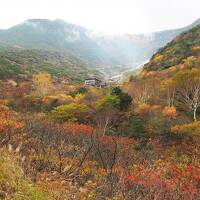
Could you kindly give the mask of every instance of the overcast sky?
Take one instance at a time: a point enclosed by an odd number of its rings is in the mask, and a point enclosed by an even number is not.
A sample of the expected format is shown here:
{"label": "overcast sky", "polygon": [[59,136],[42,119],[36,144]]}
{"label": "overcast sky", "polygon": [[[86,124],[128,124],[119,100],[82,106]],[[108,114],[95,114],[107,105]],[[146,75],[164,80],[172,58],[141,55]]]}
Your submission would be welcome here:
{"label": "overcast sky", "polygon": [[68,22],[77,24],[93,30],[100,31],[111,34],[134,33],[150,32],[167,29],[182,27],[191,23],[198,18],[200,18],[200,0],[0,0],[0,28],[3,29],[8,28],[25,20],[35,18],[62,19]]}

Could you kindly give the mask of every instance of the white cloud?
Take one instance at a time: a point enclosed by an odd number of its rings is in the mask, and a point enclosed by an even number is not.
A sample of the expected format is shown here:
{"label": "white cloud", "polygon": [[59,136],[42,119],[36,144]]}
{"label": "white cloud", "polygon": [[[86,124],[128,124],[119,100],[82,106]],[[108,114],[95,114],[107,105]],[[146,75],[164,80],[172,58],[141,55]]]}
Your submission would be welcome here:
{"label": "white cloud", "polygon": [[133,33],[150,32],[158,30],[181,27],[190,23],[194,20],[200,17],[199,9],[200,7],[200,0],[0,0],[0,28],[6,28],[30,18],[43,18],[54,19],[59,18],[69,22],[78,24],[94,30],[107,32],[110,33]]}

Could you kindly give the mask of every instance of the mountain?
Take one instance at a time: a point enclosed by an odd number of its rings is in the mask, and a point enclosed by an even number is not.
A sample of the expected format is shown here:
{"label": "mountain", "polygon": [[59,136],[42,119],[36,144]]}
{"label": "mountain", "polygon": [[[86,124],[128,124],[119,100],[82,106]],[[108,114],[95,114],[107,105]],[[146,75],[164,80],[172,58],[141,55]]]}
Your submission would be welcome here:
{"label": "mountain", "polygon": [[98,45],[98,44],[89,37],[87,30],[79,26],[65,22],[62,20],[55,20],[53,21],[45,19],[32,19],[24,22],[9,29],[0,31],[0,42],[5,45],[7,44],[19,48],[43,49],[64,51],[77,57],[81,59],[92,61],[92,62],[97,64],[111,63],[108,57]]}
{"label": "mountain", "polygon": [[20,50],[32,49],[62,52],[69,57],[75,58],[84,63],[87,63],[91,66],[107,75],[112,76],[122,72],[134,69],[139,67],[150,59],[151,57],[157,50],[165,45],[181,33],[199,24],[200,24],[200,19],[189,26],[179,29],[156,32],[147,34],[127,35],[112,35],[96,34],[92,31],[77,25],[71,24],[59,19],[53,21],[46,19],[31,19],[5,30],[0,30],[0,51],[8,51],[10,48]]}
{"label": "mountain", "polygon": [[31,50],[19,50],[0,52],[0,79],[3,80],[12,78],[13,79],[18,79],[22,77],[25,78],[30,74],[41,71],[45,71],[57,78],[62,80],[63,79],[74,82],[83,82],[85,78],[92,77],[102,77],[103,75],[87,63],[83,62],[83,61],[76,58],[68,55],[63,52],[59,52],[43,50],[36,50],[29,49]]}
{"label": "mountain", "polygon": [[195,21],[195,22],[188,26],[179,29],[169,30],[145,34],[129,35],[131,34],[121,35],[112,36],[106,35],[100,35],[96,36],[96,39],[98,43],[104,50],[106,52],[110,55],[119,59],[121,64],[125,65],[123,64],[129,65],[130,68],[135,68],[148,61],[155,52],[160,48],[164,46],[169,42],[172,40],[181,33],[190,29],[195,26],[200,24],[200,19],[199,19]]}
{"label": "mountain", "polygon": [[184,32],[178,36],[164,47],[159,50],[156,54],[154,54],[150,60],[150,62],[145,65],[144,68],[147,71],[157,71],[169,68],[173,66],[175,66],[180,65],[184,63],[189,62],[195,67],[195,66],[200,64],[200,24],[189,30]]}

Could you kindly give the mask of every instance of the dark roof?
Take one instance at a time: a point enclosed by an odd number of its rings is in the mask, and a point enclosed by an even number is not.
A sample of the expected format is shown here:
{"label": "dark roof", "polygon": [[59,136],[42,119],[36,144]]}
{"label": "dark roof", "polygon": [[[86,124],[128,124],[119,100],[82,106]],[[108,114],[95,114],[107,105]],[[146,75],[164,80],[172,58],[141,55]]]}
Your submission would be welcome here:
{"label": "dark roof", "polygon": [[89,78],[85,79],[85,81],[89,80],[93,80],[102,81],[100,79],[94,78]]}

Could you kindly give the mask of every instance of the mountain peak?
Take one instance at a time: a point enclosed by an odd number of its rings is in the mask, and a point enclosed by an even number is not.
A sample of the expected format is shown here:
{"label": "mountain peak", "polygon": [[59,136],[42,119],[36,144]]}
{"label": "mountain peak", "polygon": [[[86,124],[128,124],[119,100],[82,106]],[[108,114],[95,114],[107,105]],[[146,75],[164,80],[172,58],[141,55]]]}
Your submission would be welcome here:
{"label": "mountain peak", "polygon": [[69,23],[61,19],[49,20],[51,19],[41,19],[37,18],[39,19],[29,19],[20,24],[21,25],[27,24],[31,25],[35,24],[39,25],[39,24],[44,26],[47,25],[52,25],[56,26],[55,25],[64,27],[68,26],[66,27],[74,28],[82,30],[86,30],[86,29],[80,26],[75,24]]}
{"label": "mountain peak", "polygon": [[20,24],[20,25],[29,24],[42,24],[51,23],[52,21],[48,19],[29,19],[27,20]]}
{"label": "mountain peak", "polygon": [[52,22],[63,24],[70,24],[68,23],[64,20],[60,19],[56,19]]}

